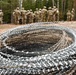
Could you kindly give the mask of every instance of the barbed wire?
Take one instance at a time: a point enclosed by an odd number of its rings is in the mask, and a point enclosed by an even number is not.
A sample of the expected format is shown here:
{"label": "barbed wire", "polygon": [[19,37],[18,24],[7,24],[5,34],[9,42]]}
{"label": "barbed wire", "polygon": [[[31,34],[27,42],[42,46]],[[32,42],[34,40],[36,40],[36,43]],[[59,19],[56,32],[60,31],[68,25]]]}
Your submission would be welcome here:
{"label": "barbed wire", "polygon": [[[0,41],[1,39],[0,44],[1,44],[0,49],[0,75],[13,75],[28,74],[26,75],[33,74],[31,75],[40,74],[44,74],[49,75],[49,73],[54,74],[63,74],[64,72],[67,73],[66,71],[67,71],[71,72],[70,71],[73,66],[74,65],[76,64],[76,60],[75,57],[76,59],[75,53],[76,55],[76,32],[73,30],[69,28],[67,28],[60,26],[49,26],[52,25],[56,25],[52,23],[37,23],[33,24],[30,24],[29,26],[29,24],[25,26],[21,26],[8,31],[4,33],[0,36]],[[26,47],[28,43],[28,42],[31,43],[30,41],[31,41],[36,44],[36,43],[43,44],[45,43],[46,45],[43,46],[43,48],[41,48],[42,45],[39,47],[43,50],[39,51],[38,46],[35,52],[35,49],[31,51],[27,51],[27,49],[22,48],[25,50],[23,51],[22,49],[18,50],[16,48],[23,45],[25,41]],[[48,41],[50,44],[50,41],[53,45],[48,46]],[[54,42],[55,43],[51,42],[53,38],[55,38]],[[49,35],[51,39],[47,39],[48,35]],[[48,26],[46,26],[44,25],[48,24]],[[56,36],[54,35],[59,34]],[[28,48],[30,49],[29,45]],[[43,37],[42,38],[42,39],[39,38]],[[21,40],[26,40],[24,41]],[[22,45],[20,44],[23,43]],[[12,45],[15,44],[14,46]],[[26,41],[27,39],[28,41]],[[20,40],[17,40],[18,39]],[[16,45],[18,46],[15,46]]]}

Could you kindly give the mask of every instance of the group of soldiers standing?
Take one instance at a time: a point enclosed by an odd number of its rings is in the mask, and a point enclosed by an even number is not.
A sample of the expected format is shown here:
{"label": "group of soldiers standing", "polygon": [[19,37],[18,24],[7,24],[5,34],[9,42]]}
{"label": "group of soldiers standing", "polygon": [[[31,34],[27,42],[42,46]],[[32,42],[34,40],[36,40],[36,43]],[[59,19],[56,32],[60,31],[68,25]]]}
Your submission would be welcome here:
{"label": "group of soldiers standing", "polygon": [[[13,22],[11,23],[18,24],[25,24],[37,22],[49,22],[53,21],[51,22],[55,21],[59,21],[59,12],[58,8],[55,7],[57,6],[53,6],[53,8],[51,7],[49,7],[47,11],[46,6],[44,6],[43,9],[39,8],[41,9],[36,8],[36,9],[33,13],[32,9],[28,10],[23,9],[25,8],[19,9],[19,7],[18,7],[14,10],[12,15],[13,17]],[[75,11],[73,7],[71,11],[69,9],[68,11],[66,15],[67,15],[67,21],[73,21],[75,17]],[[4,15],[1,9],[0,11],[0,24],[4,23],[3,22],[3,15]]]}
{"label": "group of soldiers standing", "polygon": [[41,22],[45,22],[58,21],[59,19],[59,12],[58,8],[55,7],[57,6],[53,6],[53,8],[49,7],[47,11],[46,6],[44,6],[43,9],[40,9],[36,8],[36,9],[33,13],[32,9],[28,10],[25,10],[23,7],[20,11],[19,7],[16,8],[13,13],[13,23],[16,24],[21,24],[19,23],[24,24],[28,23]]}
{"label": "group of soldiers standing", "polygon": [[75,16],[75,9],[73,7],[71,11],[69,10],[68,9],[67,16],[67,21],[73,21]]}

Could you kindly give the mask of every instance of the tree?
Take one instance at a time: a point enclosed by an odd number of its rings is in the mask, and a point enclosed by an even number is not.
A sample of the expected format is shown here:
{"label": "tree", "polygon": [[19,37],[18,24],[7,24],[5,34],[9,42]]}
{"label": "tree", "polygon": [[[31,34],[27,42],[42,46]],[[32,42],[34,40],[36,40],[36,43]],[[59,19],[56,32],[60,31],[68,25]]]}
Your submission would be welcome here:
{"label": "tree", "polygon": [[43,8],[43,1],[41,0],[36,0],[35,7],[38,8]]}

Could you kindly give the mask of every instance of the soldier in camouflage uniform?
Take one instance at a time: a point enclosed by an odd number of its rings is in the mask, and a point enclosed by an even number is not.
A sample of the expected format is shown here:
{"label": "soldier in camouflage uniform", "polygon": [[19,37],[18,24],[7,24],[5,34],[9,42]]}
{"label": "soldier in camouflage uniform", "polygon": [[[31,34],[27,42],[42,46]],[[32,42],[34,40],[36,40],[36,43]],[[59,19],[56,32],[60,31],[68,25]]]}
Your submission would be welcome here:
{"label": "soldier in camouflage uniform", "polygon": [[47,22],[48,20],[48,22],[52,21],[53,17],[53,15],[52,8],[50,6],[48,9],[47,15],[48,14]]}
{"label": "soldier in camouflage uniform", "polygon": [[43,9],[39,9],[39,22],[43,21],[42,20],[42,15],[41,10]]}
{"label": "soldier in camouflage uniform", "polygon": [[22,24],[26,24],[26,18],[27,20],[26,13],[26,9],[25,11],[23,7],[21,11],[21,15],[22,19],[21,17],[22,21]]}
{"label": "soldier in camouflage uniform", "polygon": [[27,16],[26,23],[29,23],[29,16],[30,10],[27,10],[26,13],[26,18]]}
{"label": "soldier in camouflage uniform", "polygon": [[0,24],[4,23],[3,22],[3,13],[1,9],[0,11]]}
{"label": "soldier in camouflage uniform", "polygon": [[34,15],[32,9],[30,9],[30,21],[28,22],[33,23],[34,17]]}
{"label": "soldier in camouflage uniform", "polygon": [[56,21],[56,13],[57,9],[56,6],[53,6],[52,10],[53,12],[53,21]]}
{"label": "soldier in camouflage uniform", "polygon": [[26,21],[27,25],[29,22],[30,16],[29,18],[30,12],[30,10],[27,10],[26,15],[27,19]]}
{"label": "soldier in camouflage uniform", "polygon": [[67,15],[67,21],[71,21],[71,14],[70,10],[68,10]]}
{"label": "soldier in camouflage uniform", "polygon": [[14,12],[13,14],[15,17],[15,24],[19,24],[19,21],[21,17],[21,13],[19,9],[19,7],[17,7]]}
{"label": "soldier in camouflage uniform", "polygon": [[45,5],[41,12],[42,14],[42,21],[45,22],[47,21],[47,10]]}
{"label": "soldier in camouflage uniform", "polygon": [[39,22],[39,11],[37,7],[35,13],[34,11],[35,16],[34,19],[35,17],[35,22]]}
{"label": "soldier in camouflage uniform", "polygon": [[59,11],[57,7],[56,10],[56,21],[59,21]]}
{"label": "soldier in camouflage uniform", "polygon": [[32,10],[28,10],[27,15],[27,23],[33,23],[33,20],[34,16]]}
{"label": "soldier in camouflage uniform", "polygon": [[71,15],[71,21],[73,21],[75,16],[75,12],[74,8],[72,8]]}

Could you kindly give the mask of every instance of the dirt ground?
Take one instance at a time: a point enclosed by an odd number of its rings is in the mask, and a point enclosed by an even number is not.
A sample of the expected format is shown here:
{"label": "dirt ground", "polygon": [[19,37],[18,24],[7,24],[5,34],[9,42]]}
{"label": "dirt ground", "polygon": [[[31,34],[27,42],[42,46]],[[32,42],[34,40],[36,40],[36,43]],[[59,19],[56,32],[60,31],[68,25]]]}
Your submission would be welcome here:
{"label": "dirt ground", "polygon": [[[76,21],[66,22],[62,21],[64,22],[55,22],[55,25],[63,26],[72,28],[76,29]],[[8,24],[2,24],[4,25],[0,25],[0,34],[12,28],[14,28],[22,25],[18,25]]]}
{"label": "dirt ground", "polygon": [[9,24],[2,24],[4,25],[0,25],[0,34],[12,28],[14,28],[19,26],[21,25],[17,25]]}

